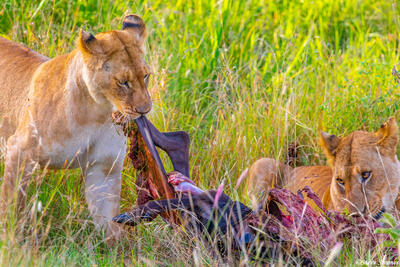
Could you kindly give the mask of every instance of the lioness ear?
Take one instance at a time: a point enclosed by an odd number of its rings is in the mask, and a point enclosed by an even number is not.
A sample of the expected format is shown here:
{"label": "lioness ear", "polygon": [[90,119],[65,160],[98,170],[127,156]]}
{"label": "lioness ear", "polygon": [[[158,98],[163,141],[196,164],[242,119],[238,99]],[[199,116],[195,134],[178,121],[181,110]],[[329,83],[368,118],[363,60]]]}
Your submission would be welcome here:
{"label": "lioness ear", "polygon": [[396,121],[393,117],[390,117],[381,127],[376,133],[379,139],[377,143],[381,149],[382,148],[385,151],[390,152],[388,153],[394,154],[396,153],[396,149],[398,142],[399,137],[398,136],[398,127]]}
{"label": "lioness ear", "polygon": [[81,51],[84,52],[92,54],[99,54],[103,52],[100,42],[95,37],[95,36],[90,33],[88,33],[81,29],[79,33],[78,46]]}
{"label": "lioness ear", "polygon": [[143,42],[147,36],[146,27],[144,22],[141,17],[131,14],[126,16],[125,17],[123,21],[122,30],[124,30],[136,35],[140,43],[144,43]]}
{"label": "lioness ear", "polygon": [[320,135],[320,142],[331,164],[332,164],[334,159],[336,156],[336,150],[339,144],[341,139],[338,137],[334,135],[330,135],[324,132],[321,132]]}

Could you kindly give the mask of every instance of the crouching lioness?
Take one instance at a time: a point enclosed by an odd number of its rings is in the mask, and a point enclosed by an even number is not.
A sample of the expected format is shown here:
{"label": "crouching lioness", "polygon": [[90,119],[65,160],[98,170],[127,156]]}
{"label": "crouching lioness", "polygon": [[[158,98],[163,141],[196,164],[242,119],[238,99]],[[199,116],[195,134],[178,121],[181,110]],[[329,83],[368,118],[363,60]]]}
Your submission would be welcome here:
{"label": "crouching lioness", "polygon": [[277,162],[273,159],[264,158],[257,161],[250,168],[247,186],[251,198],[263,197],[268,190],[275,185],[284,186],[294,193],[308,185],[322,200],[325,207],[339,211],[347,210],[352,213],[356,212],[370,214],[376,218],[380,217],[384,211],[391,212],[396,210],[396,202],[398,198],[400,185],[400,164],[396,155],[396,149],[398,141],[398,127],[394,118],[390,118],[377,132],[356,131],[342,138],[321,132],[321,143],[329,160],[330,166],[306,166],[295,168]]}
{"label": "crouching lioness", "polygon": [[143,45],[146,35],[145,25],[142,19],[135,15],[129,15],[124,18],[122,29],[101,33],[94,36],[81,30],[77,43],[77,48],[68,54],[49,59],[19,44],[0,38],[0,135],[7,143],[4,178],[1,197],[1,211],[5,212],[17,195],[17,210],[21,210],[26,200],[26,186],[32,171],[39,166],[53,168],[81,168],[85,178],[85,194],[90,212],[96,224],[107,228],[107,236],[116,238],[119,234],[118,226],[111,224],[111,218],[119,214],[120,203],[121,173],[126,148],[124,134],[112,123],[111,116],[112,112],[119,111],[133,119],[150,111],[152,104],[147,88],[149,69],[143,58]]}

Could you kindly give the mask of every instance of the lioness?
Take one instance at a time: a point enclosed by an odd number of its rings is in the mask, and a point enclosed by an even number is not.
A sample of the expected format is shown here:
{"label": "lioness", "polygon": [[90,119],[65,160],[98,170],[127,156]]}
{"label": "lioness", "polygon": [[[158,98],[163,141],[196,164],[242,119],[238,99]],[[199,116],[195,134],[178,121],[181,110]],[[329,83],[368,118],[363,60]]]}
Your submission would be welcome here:
{"label": "lioness", "polygon": [[111,224],[111,218],[119,213],[120,205],[121,172],[126,148],[126,140],[119,128],[112,123],[111,116],[112,112],[119,111],[132,119],[149,112],[152,104],[147,87],[150,70],[143,58],[143,44],[146,37],[146,28],[142,19],[135,15],[129,15],[124,18],[122,30],[115,30],[94,35],[81,30],[79,36],[76,49],[68,54],[49,59],[19,44],[0,38],[0,89],[1,93],[0,104],[0,136],[7,141],[4,178],[1,197],[1,212],[6,211],[11,202],[14,193],[18,192],[18,211],[23,207],[26,200],[26,185],[33,170],[40,166],[58,169],[66,167],[73,168],[80,167],[85,178],[85,195],[91,215],[99,228],[106,227],[106,237],[119,237],[119,227]]}
{"label": "lioness", "polygon": [[255,162],[249,170],[247,186],[250,197],[254,201],[275,185],[284,186],[294,193],[308,185],[322,200],[326,208],[342,212],[345,208],[351,213],[356,212],[369,214],[378,219],[384,211],[393,212],[396,207],[395,203],[398,197],[400,184],[400,164],[396,155],[396,149],[398,141],[398,127],[394,118],[390,118],[377,132],[356,131],[342,138],[322,132],[320,136],[321,144],[328,158],[331,167],[323,166],[310,166],[294,168],[278,162],[273,159],[263,158]]}

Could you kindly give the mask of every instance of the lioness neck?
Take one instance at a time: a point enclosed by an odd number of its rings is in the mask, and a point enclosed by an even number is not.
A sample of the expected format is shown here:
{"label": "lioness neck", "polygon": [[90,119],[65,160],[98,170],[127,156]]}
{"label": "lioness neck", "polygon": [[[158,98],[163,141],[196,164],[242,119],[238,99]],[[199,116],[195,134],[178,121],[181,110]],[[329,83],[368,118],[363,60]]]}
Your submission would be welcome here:
{"label": "lioness neck", "polygon": [[83,74],[85,66],[78,51],[75,50],[68,54],[56,57],[40,65],[36,70],[29,87],[29,94],[27,98],[27,108],[21,118],[23,125],[32,125],[42,140],[44,146],[49,146],[55,143],[59,143],[72,138],[78,133],[83,131],[87,132],[88,127],[95,129],[105,124],[111,124],[111,117],[112,107],[106,103],[96,102],[90,94],[84,80]]}
{"label": "lioness neck", "polygon": [[112,111],[112,105],[106,100],[104,96],[99,93],[90,92],[87,83],[89,79],[88,75],[88,71],[83,61],[82,56],[79,51],[75,50],[69,54],[67,59],[68,63],[67,77],[65,86],[67,101],[67,112],[71,115],[70,119],[74,122],[80,125],[83,125],[91,123],[98,123],[102,124],[106,122],[110,121]]}

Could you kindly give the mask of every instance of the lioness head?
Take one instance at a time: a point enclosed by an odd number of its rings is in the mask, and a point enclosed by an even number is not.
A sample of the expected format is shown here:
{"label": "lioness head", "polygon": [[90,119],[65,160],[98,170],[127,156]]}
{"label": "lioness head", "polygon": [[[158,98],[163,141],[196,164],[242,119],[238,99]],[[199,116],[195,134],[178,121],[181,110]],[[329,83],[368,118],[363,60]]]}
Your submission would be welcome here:
{"label": "lioness head", "polygon": [[119,111],[132,118],[135,118],[150,111],[152,104],[147,87],[149,79],[150,70],[143,57],[144,51],[143,44],[146,37],[146,30],[144,22],[139,16],[133,15],[129,15],[124,18],[122,30],[115,30],[98,34],[94,36],[81,30],[77,43],[78,49],[83,58],[84,65],[82,70],[83,78],[91,96],[97,103],[111,106],[114,111]]}
{"label": "lioness head", "polygon": [[396,149],[398,141],[398,127],[394,118],[390,118],[377,132],[373,133],[362,131],[356,131],[347,136],[340,138],[334,135],[331,135],[321,132],[321,142],[324,149],[333,168],[333,176],[330,188],[330,196],[332,205],[335,210],[344,210],[346,207],[349,212],[357,212],[370,214],[378,219],[385,211],[391,212],[394,209],[400,186],[400,166],[396,154]]}

